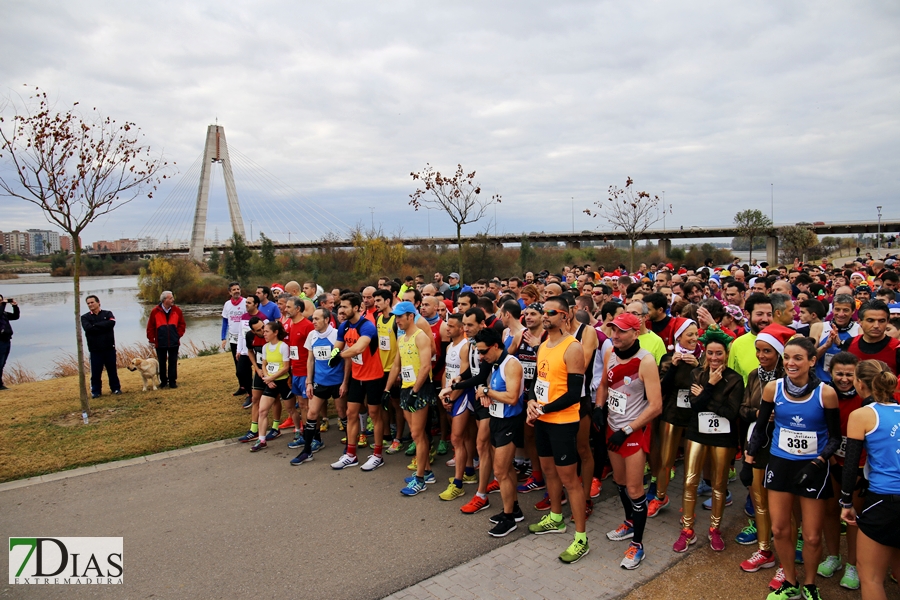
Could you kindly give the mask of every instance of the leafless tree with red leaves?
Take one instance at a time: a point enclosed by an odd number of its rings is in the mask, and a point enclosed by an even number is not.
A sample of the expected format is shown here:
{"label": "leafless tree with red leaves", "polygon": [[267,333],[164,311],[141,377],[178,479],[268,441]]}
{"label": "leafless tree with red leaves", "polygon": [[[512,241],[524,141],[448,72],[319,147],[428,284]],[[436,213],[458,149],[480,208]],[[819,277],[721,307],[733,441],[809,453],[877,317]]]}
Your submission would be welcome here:
{"label": "leafless tree with red leaves", "polygon": [[650,226],[659,221],[661,217],[658,208],[661,202],[660,196],[652,196],[646,191],[635,191],[632,178],[628,177],[624,189],[611,185],[608,190],[608,198],[604,200],[599,200],[595,202],[597,210],[585,209],[585,213],[594,217],[599,217],[607,219],[614,229],[619,228],[623,230],[630,242],[630,272],[634,273],[635,251],[636,243]]}
{"label": "leafless tree with red leaves", "polygon": [[488,207],[495,203],[501,203],[501,197],[498,193],[489,198],[481,195],[481,188],[475,181],[475,171],[466,174],[461,165],[457,166],[456,172],[450,177],[444,176],[428,163],[422,171],[409,173],[413,180],[421,183],[424,188],[418,188],[410,197],[409,203],[418,211],[422,206],[439,208],[447,213],[456,226],[458,249],[458,272],[463,282],[461,229],[463,225],[477,222],[484,216]]}
{"label": "leafless tree with red leaves", "polygon": [[15,171],[15,175],[0,176],[0,194],[27,201],[41,208],[48,220],[62,228],[71,238],[74,251],[74,308],[81,407],[84,413],[90,413],[83,358],[83,338],[80,320],[80,283],[82,252],[80,235],[86,227],[100,217],[138,198],[152,198],[153,192],[166,176],[167,164],[159,157],[151,155],[150,147],[141,142],[142,132],[133,122],[120,123],[100,115],[95,107],[84,116],[75,102],[66,112],[57,112],[51,106],[46,93],[37,88],[22,107],[10,100],[6,108],[14,113],[9,117],[0,116],[0,158],[5,159]]}

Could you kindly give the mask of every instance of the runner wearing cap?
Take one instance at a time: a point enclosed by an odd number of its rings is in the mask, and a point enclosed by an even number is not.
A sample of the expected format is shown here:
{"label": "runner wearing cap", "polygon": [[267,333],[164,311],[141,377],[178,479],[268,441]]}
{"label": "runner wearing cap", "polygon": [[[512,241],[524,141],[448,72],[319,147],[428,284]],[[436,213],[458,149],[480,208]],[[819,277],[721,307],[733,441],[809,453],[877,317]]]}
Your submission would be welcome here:
{"label": "runner wearing cap", "polygon": [[608,406],[607,440],[614,476],[625,513],[625,521],[616,529],[607,533],[609,539],[615,541],[633,539],[619,566],[628,569],[637,569],[645,556],[642,542],[647,516],[647,499],[643,486],[644,467],[651,440],[650,425],[653,419],[661,414],[662,404],[659,377],[656,362],[652,355],[641,347],[638,337],[643,322],[634,314],[622,313],[611,322],[612,346],[605,356],[606,377],[602,379],[597,392],[597,406]]}

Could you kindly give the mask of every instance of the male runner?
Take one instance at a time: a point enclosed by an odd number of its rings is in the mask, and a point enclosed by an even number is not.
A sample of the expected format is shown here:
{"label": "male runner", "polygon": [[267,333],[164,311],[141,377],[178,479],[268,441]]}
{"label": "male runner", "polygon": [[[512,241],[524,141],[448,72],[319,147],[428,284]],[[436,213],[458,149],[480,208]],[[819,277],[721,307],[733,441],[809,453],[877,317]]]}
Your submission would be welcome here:
{"label": "male runner", "polygon": [[878,300],[872,300],[862,305],[858,311],[862,333],[858,336],[845,341],[842,348],[862,360],[879,360],[887,364],[896,376],[900,367],[900,341],[886,335],[886,330],[890,316],[890,310],[885,302]]}
{"label": "male runner", "polygon": [[[282,398],[282,403],[287,409],[294,426],[294,438],[287,446],[292,449],[301,447],[303,440],[303,433],[302,416],[306,413],[308,400],[307,392],[308,354],[306,343],[308,335],[313,331],[314,327],[311,321],[303,316],[306,309],[306,301],[300,298],[288,297],[285,304],[285,313],[290,320],[290,325],[288,329],[288,342],[291,367],[291,387],[292,397],[288,399]],[[300,403],[299,412],[295,406]],[[313,427],[317,426],[314,421]]]}
{"label": "male runner", "polygon": [[736,339],[731,345],[727,366],[741,374],[746,382],[750,372],[756,370],[759,366],[759,362],[756,356],[755,340],[760,331],[773,322],[772,303],[768,297],[762,294],[754,293],[747,298],[745,305],[745,310],[749,315],[749,321],[750,331]]}
{"label": "male runner", "polygon": [[237,352],[238,340],[241,335],[241,316],[246,313],[246,304],[241,295],[241,288],[239,282],[231,282],[229,286],[229,299],[225,302],[222,313],[221,348],[226,349],[226,343],[229,347],[235,363],[235,373],[239,386],[232,396],[242,396],[248,394],[249,390],[244,389],[238,367],[238,356]]}
{"label": "male runner", "polygon": [[[537,350],[542,341],[546,339],[546,333],[543,328],[543,305],[535,303],[527,306],[524,312],[524,321],[525,327],[518,347],[514,353],[523,366],[524,392],[526,397],[532,392],[536,376]],[[517,493],[525,493],[545,489],[546,485],[543,477],[539,458],[536,451],[533,427],[524,427],[524,445],[525,453],[531,462],[532,468],[531,475],[517,487]],[[546,501],[547,506],[544,510],[549,509],[549,497]]]}
{"label": "male runner", "polygon": [[[375,321],[378,339],[379,356],[383,367],[382,388],[385,386],[397,353],[397,328],[394,315],[391,315],[393,295],[389,289],[378,289],[374,294],[374,301],[376,312]],[[404,414],[400,406],[400,386],[396,383],[389,391],[389,407],[394,419],[391,428],[394,432],[391,444],[385,451],[389,454],[394,454],[400,451],[401,444],[400,439],[403,435],[405,424]]]}

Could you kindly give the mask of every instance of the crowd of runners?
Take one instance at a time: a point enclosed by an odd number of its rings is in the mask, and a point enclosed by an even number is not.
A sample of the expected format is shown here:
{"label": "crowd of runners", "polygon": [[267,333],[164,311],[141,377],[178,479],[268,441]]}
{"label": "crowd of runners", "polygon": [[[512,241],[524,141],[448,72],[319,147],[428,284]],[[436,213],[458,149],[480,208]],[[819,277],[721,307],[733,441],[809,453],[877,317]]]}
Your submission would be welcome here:
{"label": "crowd of runners", "polygon": [[[623,508],[622,524],[605,535],[610,542],[625,542],[622,568],[637,569],[646,556],[643,541],[647,519],[681,508],[680,528],[671,532],[674,552],[684,552],[701,537],[716,551],[724,550],[723,511],[734,500],[727,484],[738,479],[748,489],[743,506],[750,522],[734,539],[753,550],[739,567],[748,573],[777,566],[768,599],[821,598],[815,578],[841,575],[840,586],[862,590],[863,599],[883,598],[889,571],[900,573],[900,412],[897,376],[900,363],[900,261],[890,257],[847,264],[739,265],[676,268],[671,264],[642,265],[637,273],[584,265],[462,285],[458,275],[379,280],[361,290],[324,290],[313,281],[259,287],[245,298],[238,283],[231,284],[222,315],[222,343],[234,354],[239,396],[250,413],[250,428],[240,440],[258,453],[286,432],[289,447],[299,452],[290,465],[305,465],[325,447],[320,434],[329,428],[328,409],[332,406],[344,436],[329,468],[374,471],[392,454],[410,456],[409,475],[397,488],[403,496],[417,496],[435,484],[440,501],[459,502],[461,513],[470,515],[491,509],[491,493],[500,494],[486,526],[491,536],[505,537],[525,519],[519,503],[534,492],[535,508],[547,513],[527,529],[537,535],[567,532],[562,506],[568,505],[575,535],[558,559],[574,564],[590,552],[585,525],[610,474]],[[681,502],[667,493],[677,460],[685,464]],[[454,473],[440,484],[431,466],[440,454]],[[697,504],[704,495],[710,522],[697,522]],[[841,554],[841,535],[846,534],[847,553]],[[801,582],[796,564],[805,564]]]}

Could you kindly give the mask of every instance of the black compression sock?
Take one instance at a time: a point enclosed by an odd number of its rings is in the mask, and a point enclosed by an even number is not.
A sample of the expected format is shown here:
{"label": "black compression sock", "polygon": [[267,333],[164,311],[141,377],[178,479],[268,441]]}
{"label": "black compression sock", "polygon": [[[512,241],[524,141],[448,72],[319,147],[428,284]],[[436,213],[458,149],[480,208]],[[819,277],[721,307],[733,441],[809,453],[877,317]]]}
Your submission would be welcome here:
{"label": "black compression sock", "polygon": [[312,452],[311,445],[318,428],[315,421],[311,420],[307,420],[303,431],[304,439],[304,452],[311,455]]}
{"label": "black compression sock", "polygon": [[639,499],[630,499],[630,503],[632,507],[633,517],[634,535],[633,542],[641,544],[643,535],[647,520],[647,504],[646,495],[642,494]]}
{"label": "black compression sock", "polygon": [[626,521],[633,522],[633,511],[631,499],[628,495],[626,486],[619,485],[617,484],[619,494],[623,507],[625,514]]}

